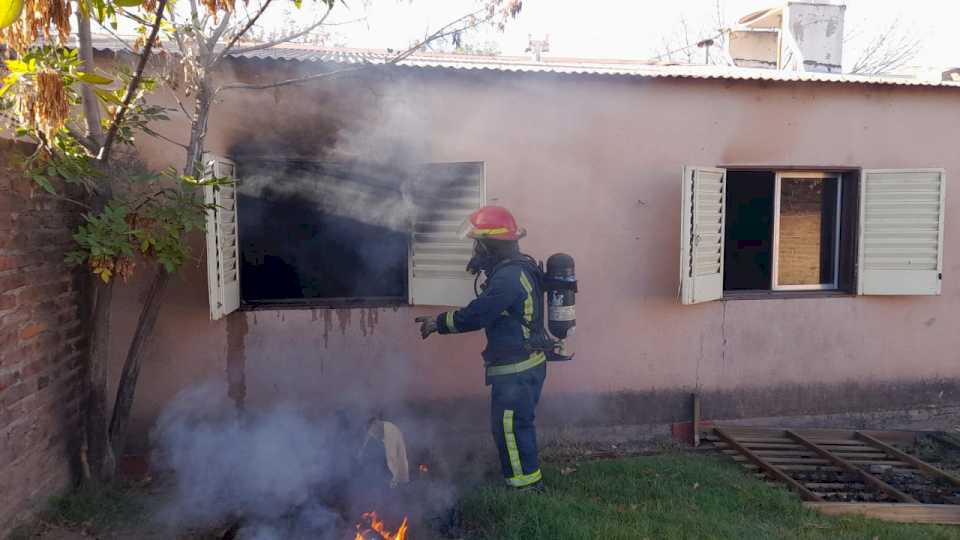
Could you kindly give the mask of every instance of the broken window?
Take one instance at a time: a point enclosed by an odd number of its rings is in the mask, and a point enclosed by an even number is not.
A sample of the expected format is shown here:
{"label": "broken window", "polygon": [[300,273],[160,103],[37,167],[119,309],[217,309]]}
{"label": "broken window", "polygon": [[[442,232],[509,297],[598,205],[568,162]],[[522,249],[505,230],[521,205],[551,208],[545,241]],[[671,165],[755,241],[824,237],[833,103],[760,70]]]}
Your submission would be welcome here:
{"label": "broken window", "polygon": [[406,299],[407,259],[411,205],[403,195],[404,175],[398,171],[357,164],[297,161],[242,160],[237,163],[242,178],[238,186],[239,225],[241,265],[241,296],[245,304],[312,303],[318,302],[336,304],[356,302],[401,303]]}
{"label": "broken window", "polygon": [[[241,159],[235,166],[238,179],[234,214],[237,232],[231,239],[239,245],[239,277],[235,303],[250,306],[325,306],[418,304],[460,306],[472,299],[472,277],[464,271],[471,252],[471,243],[455,236],[460,222],[484,201],[483,163],[449,163],[412,167],[406,170],[356,163],[253,159]],[[218,231],[208,226],[208,260],[219,269],[219,252],[209,248],[217,245]],[[233,309],[214,311],[214,297],[221,294],[215,281],[210,280],[212,318],[219,318]],[[211,211],[210,223],[217,223],[217,216],[225,212],[219,207]],[[211,197],[220,192],[210,188]]]}
{"label": "broken window", "polygon": [[683,188],[681,274],[681,301],[690,304],[756,292],[774,294],[780,291],[838,291],[863,294],[940,294],[944,191],[943,170],[936,169],[826,172],[822,171],[730,170],[700,167],[684,168]]}

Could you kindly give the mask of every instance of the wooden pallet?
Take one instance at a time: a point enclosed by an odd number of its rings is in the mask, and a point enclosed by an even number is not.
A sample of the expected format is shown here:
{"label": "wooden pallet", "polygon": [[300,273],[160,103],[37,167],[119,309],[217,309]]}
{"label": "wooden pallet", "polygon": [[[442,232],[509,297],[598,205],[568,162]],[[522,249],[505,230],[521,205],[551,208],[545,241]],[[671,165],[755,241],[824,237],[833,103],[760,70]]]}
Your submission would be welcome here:
{"label": "wooden pallet", "polygon": [[[901,522],[960,524],[960,504],[922,504],[909,492],[918,486],[902,485],[898,488],[883,479],[884,474],[914,475],[918,482],[933,481],[942,486],[954,486],[960,496],[960,479],[898,449],[896,444],[905,445],[913,442],[915,434],[910,432],[757,428],[719,426],[708,430],[703,439],[712,442],[723,452],[748,470],[785,485],[799,494],[808,506],[828,514],[848,513]],[[841,502],[845,499],[853,499],[859,502]],[[832,476],[827,481],[817,476]]]}

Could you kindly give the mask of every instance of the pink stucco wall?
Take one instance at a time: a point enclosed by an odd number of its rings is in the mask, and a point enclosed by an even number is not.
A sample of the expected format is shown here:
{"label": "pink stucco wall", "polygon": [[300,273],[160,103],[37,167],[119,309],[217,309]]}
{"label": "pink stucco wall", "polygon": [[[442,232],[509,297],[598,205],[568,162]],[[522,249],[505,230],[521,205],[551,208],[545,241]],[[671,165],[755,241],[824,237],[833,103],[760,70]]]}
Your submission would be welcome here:
{"label": "pink stucco wall", "polygon": [[[381,80],[327,82],[313,88],[227,95],[212,116],[207,149],[226,154],[240,139],[296,137],[285,151],[303,153],[314,147],[374,160],[388,149],[421,161],[485,161],[488,198],[513,209],[531,233],[523,250],[542,258],[561,249],[576,256],[579,280],[577,361],[551,367],[544,400],[561,400],[564,393],[598,395],[700,387],[707,391],[747,391],[776,387],[817,388],[824,385],[869,385],[960,378],[958,318],[960,291],[960,220],[953,219],[960,197],[948,184],[943,294],[938,297],[869,298],[861,297],[733,301],[683,307],[676,299],[679,269],[680,170],[683,165],[759,164],[880,168],[945,167],[949,180],[960,172],[960,110],[957,89],[888,87],[850,84],[813,84],[559,76],[457,72],[406,71]],[[229,364],[235,389],[242,372],[247,406],[294,398],[326,405],[363,397],[376,401],[455,399],[483,395],[479,336],[420,339],[412,319],[434,309],[300,310],[237,313],[228,321],[208,322],[204,263],[200,260],[180,274],[168,293],[143,371],[134,416],[143,430],[178,390],[207,377],[227,381]],[[116,365],[131,333],[143,283],[134,284],[117,295]],[[149,140],[141,147],[153,165],[181,164],[183,157],[175,148]],[[170,125],[164,131],[185,139],[183,125]]]}

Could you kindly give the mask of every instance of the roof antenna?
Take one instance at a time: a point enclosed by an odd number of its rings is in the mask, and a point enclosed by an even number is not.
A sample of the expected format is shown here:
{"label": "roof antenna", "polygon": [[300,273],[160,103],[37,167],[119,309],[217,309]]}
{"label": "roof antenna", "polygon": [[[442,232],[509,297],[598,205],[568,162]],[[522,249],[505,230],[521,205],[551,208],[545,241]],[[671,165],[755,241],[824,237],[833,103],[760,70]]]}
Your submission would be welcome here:
{"label": "roof antenna", "polygon": [[532,34],[528,34],[528,46],[525,52],[532,53],[533,60],[538,63],[542,61],[542,53],[549,52],[549,34],[547,34],[543,40],[534,40]]}
{"label": "roof antenna", "polygon": [[696,45],[699,48],[705,48],[705,64],[708,65],[710,64],[710,47],[715,44],[714,38],[710,38],[699,41]]}

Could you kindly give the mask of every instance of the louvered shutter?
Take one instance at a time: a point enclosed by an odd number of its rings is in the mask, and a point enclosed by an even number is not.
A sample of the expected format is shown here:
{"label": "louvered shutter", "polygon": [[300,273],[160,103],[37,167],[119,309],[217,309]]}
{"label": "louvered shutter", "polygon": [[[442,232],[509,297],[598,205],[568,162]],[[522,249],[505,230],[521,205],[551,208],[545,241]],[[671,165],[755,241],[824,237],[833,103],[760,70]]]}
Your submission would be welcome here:
{"label": "louvered shutter", "polygon": [[720,299],[723,295],[723,265],[726,177],[726,170],[703,167],[684,167],[683,172],[681,218],[681,264],[680,299],[683,304],[693,304]]}
{"label": "louvered shutter", "polygon": [[[206,233],[209,302],[211,319],[217,320],[238,309],[240,302],[239,250],[237,216],[237,191],[235,185],[204,186],[205,203],[214,207],[207,212]],[[235,163],[226,159],[209,155],[204,155],[204,173],[206,177],[225,178],[235,178]]]}
{"label": "louvered shutter", "polygon": [[472,254],[472,241],[459,239],[456,232],[465,218],[485,202],[484,163],[446,163],[425,165],[413,182],[412,193],[416,214],[410,246],[409,269],[409,301],[411,305],[453,306],[463,307],[474,298],[474,278],[464,270]]}
{"label": "louvered shutter", "polygon": [[858,293],[866,295],[939,295],[941,290],[944,218],[945,172],[941,169],[917,169],[913,170],[864,170],[861,184],[860,225],[858,267]]}

